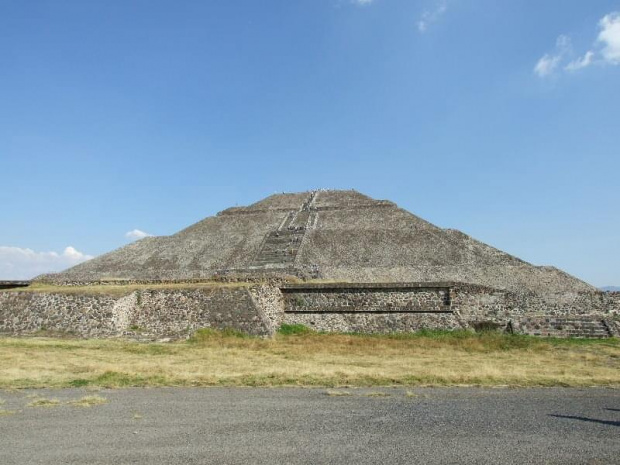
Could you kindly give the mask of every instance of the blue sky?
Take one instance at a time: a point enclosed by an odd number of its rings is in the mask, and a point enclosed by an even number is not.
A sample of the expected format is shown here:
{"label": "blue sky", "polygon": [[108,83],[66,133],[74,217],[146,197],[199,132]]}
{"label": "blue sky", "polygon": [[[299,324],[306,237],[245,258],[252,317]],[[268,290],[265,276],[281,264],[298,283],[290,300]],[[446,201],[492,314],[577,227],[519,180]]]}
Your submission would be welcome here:
{"label": "blue sky", "polygon": [[620,1],[372,0],[88,1],[0,1],[0,278],[27,278],[39,272],[62,268],[128,243],[133,229],[164,236],[232,205],[249,204],[275,192],[328,188],[353,188],[377,198],[385,198],[442,227],[455,228],[535,264],[555,265],[595,285],[620,284],[620,24]]}

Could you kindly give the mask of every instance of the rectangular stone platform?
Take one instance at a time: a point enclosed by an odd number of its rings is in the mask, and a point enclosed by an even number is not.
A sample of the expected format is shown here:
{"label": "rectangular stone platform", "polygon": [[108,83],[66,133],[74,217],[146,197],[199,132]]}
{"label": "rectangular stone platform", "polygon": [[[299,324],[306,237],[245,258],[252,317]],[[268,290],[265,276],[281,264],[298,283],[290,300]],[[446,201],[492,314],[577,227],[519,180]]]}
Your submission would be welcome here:
{"label": "rectangular stone platform", "polygon": [[438,312],[451,313],[450,287],[448,283],[368,283],[362,284],[334,283],[316,284],[292,284],[280,288],[284,298],[284,313],[356,313],[421,313]]}
{"label": "rectangular stone platform", "polygon": [[30,281],[18,281],[4,280],[0,280],[0,289],[9,289],[22,287],[26,287],[30,285]]}

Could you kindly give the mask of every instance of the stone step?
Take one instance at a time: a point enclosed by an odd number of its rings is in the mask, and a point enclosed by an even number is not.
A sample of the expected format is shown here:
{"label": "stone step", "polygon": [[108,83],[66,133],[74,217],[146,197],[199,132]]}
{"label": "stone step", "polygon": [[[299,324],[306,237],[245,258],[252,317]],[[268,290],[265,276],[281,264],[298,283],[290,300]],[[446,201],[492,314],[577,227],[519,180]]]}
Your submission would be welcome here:
{"label": "stone step", "polygon": [[513,322],[513,328],[519,333],[539,336],[558,337],[571,337],[604,338],[611,337],[612,334],[603,320],[589,317],[562,317],[552,316],[546,317],[542,316],[540,317],[524,317],[517,321]]}
{"label": "stone step", "polygon": [[259,261],[263,261],[282,260],[286,260],[286,259],[294,257],[294,256],[295,255],[286,253],[286,254],[262,255],[255,260]]}
{"label": "stone step", "polygon": [[309,211],[299,211],[291,213],[283,223],[279,230],[270,232],[266,235],[261,248],[252,262],[250,266],[255,267],[263,267],[271,265],[277,266],[282,265],[289,265],[295,260],[305,233],[305,229],[309,216]]}
{"label": "stone step", "polygon": [[288,265],[294,262],[304,237],[310,217],[310,207],[316,194],[314,191],[304,203],[299,210],[289,212],[286,218],[277,229],[266,234],[261,248],[250,265],[250,267],[262,267]]}
{"label": "stone step", "polygon": [[284,251],[296,250],[299,248],[295,247],[290,247],[286,246],[282,247],[281,246],[279,247],[271,247],[265,248],[261,251],[261,255],[270,254],[274,254],[280,253]]}
{"label": "stone step", "polygon": [[285,243],[281,244],[265,244],[261,252],[277,251],[279,250],[294,249],[298,248],[298,244]]}

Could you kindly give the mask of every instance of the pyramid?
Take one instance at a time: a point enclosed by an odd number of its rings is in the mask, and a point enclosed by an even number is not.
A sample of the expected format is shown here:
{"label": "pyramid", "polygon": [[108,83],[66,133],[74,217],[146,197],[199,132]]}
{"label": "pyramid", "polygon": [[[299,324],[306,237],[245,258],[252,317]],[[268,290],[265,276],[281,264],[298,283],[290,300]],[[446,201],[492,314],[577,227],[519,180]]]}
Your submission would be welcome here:
{"label": "pyramid", "polygon": [[43,276],[41,280],[57,282],[98,282],[110,280],[149,281],[176,281],[209,279],[222,274],[257,275],[270,274],[293,275],[301,278],[357,283],[408,282],[458,282],[476,284],[515,292],[524,291],[538,293],[594,292],[594,287],[553,267],[535,266],[474,239],[458,230],[440,228],[385,200],[375,200],[356,191],[320,190],[307,192],[275,194],[249,206],[229,208],[186,228],[171,236],[148,237],[57,274]]}

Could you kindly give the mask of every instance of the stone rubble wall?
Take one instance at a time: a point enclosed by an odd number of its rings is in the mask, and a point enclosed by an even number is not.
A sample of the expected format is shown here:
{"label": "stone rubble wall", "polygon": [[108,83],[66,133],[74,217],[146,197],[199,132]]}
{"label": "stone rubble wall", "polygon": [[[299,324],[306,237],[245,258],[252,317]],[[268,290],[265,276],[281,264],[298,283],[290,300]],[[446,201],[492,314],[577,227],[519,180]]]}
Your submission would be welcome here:
{"label": "stone rubble wall", "polygon": [[283,322],[285,304],[283,295],[278,287],[266,285],[253,286],[248,289],[251,297],[256,308],[260,309],[264,317],[265,324],[270,334],[274,334]]}
{"label": "stone rubble wall", "polygon": [[464,329],[459,317],[450,308],[450,289],[447,285],[439,284],[428,286],[410,285],[396,283],[392,284],[334,284],[290,285],[282,288],[284,308],[283,324],[302,324],[317,331],[374,333],[409,332],[424,329]]}
{"label": "stone rubble wall", "polygon": [[294,290],[284,289],[285,312],[305,313],[366,312],[433,312],[450,311],[449,288],[425,289],[409,289],[405,288],[385,289],[348,288],[336,289],[315,288]]}
{"label": "stone rubble wall", "polygon": [[605,300],[608,309],[611,314],[615,315],[620,317],[620,292],[606,292],[603,299]]}
{"label": "stone rubble wall", "polygon": [[316,331],[335,332],[371,333],[411,332],[424,329],[431,330],[447,330],[464,329],[456,314],[450,313],[402,313],[392,312],[379,314],[359,313],[285,313],[283,323],[288,324],[301,324]]}
{"label": "stone rubble wall", "polygon": [[205,328],[223,329],[230,328],[254,335],[265,336],[272,334],[274,330],[268,319],[256,305],[246,287],[232,288],[167,290],[139,290],[123,296],[96,294],[26,292],[0,292],[0,334],[17,335],[31,335],[44,332],[62,333],[89,338],[101,338],[122,336],[141,339],[173,339],[186,338],[198,329]]}
{"label": "stone rubble wall", "polygon": [[190,335],[200,328],[233,329],[252,335],[261,336],[269,335],[270,331],[266,324],[263,314],[254,304],[247,288],[231,289],[220,288],[216,290],[153,290],[137,291],[137,304],[134,308],[130,321],[129,329],[148,337],[159,337],[178,338]]}
{"label": "stone rubble wall", "polygon": [[138,304],[138,292],[132,292],[131,294],[117,299],[112,308],[112,322],[116,330],[121,331],[126,331],[132,324],[132,318],[134,311]]}
{"label": "stone rubble wall", "polygon": [[512,328],[515,333],[526,334],[549,337],[573,337],[606,338],[612,336],[617,336],[615,325],[603,319],[572,317],[563,317],[547,316],[545,317],[525,317],[516,322]]}
{"label": "stone rubble wall", "polygon": [[620,318],[620,293],[586,292],[574,292],[570,293],[541,295],[532,293],[517,293],[474,285],[456,284],[452,289],[451,295],[452,301],[452,308],[456,311],[467,321],[492,321],[498,323],[506,323],[511,320],[534,316],[598,316],[605,318],[616,319]]}
{"label": "stone rubble wall", "polygon": [[84,337],[105,337],[117,334],[117,329],[113,311],[114,306],[118,299],[104,295],[59,294],[51,293],[15,292],[0,292],[0,333],[15,335],[30,334],[42,331],[48,331],[68,333]]}
{"label": "stone rubble wall", "polygon": [[[235,287],[133,290],[121,296],[110,293],[83,293],[72,286],[65,292],[41,292],[16,290],[0,292],[0,335],[31,335],[43,332],[65,333],[88,338],[125,337],[149,340],[186,338],[199,328],[223,329],[230,328],[259,336],[272,336],[282,324],[302,324],[319,331],[380,333],[414,331],[422,329],[460,329],[475,328],[482,324],[494,324],[498,327],[536,328],[536,318],[551,319],[556,323],[566,326],[561,318],[603,319],[612,334],[620,335],[620,293],[578,292],[543,296],[531,293],[516,293],[475,285],[452,283],[295,284],[269,283]],[[575,322],[585,328],[586,322]]]}
{"label": "stone rubble wall", "polygon": [[381,284],[332,284],[288,285],[283,287],[284,311],[283,324],[302,324],[320,331],[335,331],[381,333],[419,330],[424,329],[472,329],[484,327],[508,328],[510,324],[517,332],[534,333],[532,319],[551,319],[561,325],[566,322],[564,318],[574,317],[573,325],[587,337],[591,320],[605,320],[611,334],[618,334],[616,327],[620,327],[620,293],[580,292],[541,295],[533,293],[517,293],[475,285],[456,283],[422,283],[418,284],[385,283]]}
{"label": "stone rubble wall", "polygon": [[611,334],[616,337],[620,337],[620,320],[616,319],[612,320],[605,320],[605,324],[606,324]]}

